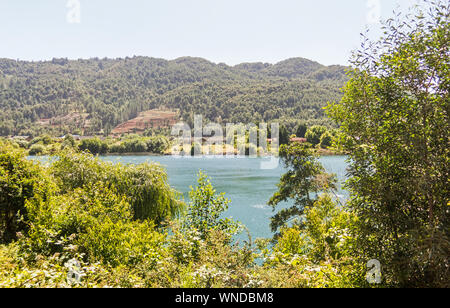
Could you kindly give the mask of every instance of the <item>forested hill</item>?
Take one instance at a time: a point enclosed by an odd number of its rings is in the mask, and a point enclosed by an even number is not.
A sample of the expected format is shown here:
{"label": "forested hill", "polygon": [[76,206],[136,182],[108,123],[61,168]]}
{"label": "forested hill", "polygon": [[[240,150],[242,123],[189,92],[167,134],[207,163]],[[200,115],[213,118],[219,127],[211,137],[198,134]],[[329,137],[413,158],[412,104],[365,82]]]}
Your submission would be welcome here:
{"label": "forested hill", "polygon": [[[135,117],[141,111],[162,107],[180,110],[182,118],[189,121],[195,113],[205,115],[210,121],[235,122],[252,122],[279,120],[290,124],[301,120],[317,123],[326,121],[322,109],[328,101],[340,100],[341,95],[339,90],[346,81],[345,66],[327,66],[302,58],[289,59],[276,64],[246,63],[234,66],[213,63],[203,59],[186,57],[170,61],[145,57],[134,57],[122,59],[100,59],[78,60],[56,59],[44,62],[30,62],[0,59],[0,135],[35,135],[43,132],[60,133],[84,131],[87,135],[103,130],[106,134],[117,125]],[[50,124],[58,120],[64,127],[52,128],[41,124],[50,119]]]}

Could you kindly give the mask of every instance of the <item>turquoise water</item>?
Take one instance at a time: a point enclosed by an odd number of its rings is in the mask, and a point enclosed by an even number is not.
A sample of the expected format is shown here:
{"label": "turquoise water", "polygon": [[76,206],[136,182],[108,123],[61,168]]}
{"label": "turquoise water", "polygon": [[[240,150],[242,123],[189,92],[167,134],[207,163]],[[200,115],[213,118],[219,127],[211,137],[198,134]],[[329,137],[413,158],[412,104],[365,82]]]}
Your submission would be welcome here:
{"label": "turquoise water", "polygon": [[[196,186],[197,172],[201,169],[212,178],[212,182],[218,192],[225,192],[227,197],[232,201],[226,216],[234,218],[244,224],[249,230],[252,238],[271,237],[270,225],[270,218],[274,213],[271,207],[267,206],[267,202],[276,190],[281,176],[285,171],[280,164],[277,169],[265,170],[260,169],[260,164],[266,158],[224,158],[211,157],[195,158],[191,157],[177,158],[170,156],[107,156],[101,158],[106,161],[136,164],[147,162],[158,162],[167,169],[170,185],[183,194],[187,201],[190,186]],[[336,174],[340,182],[345,181],[347,164],[345,156],[327,156],[320,159],[325,168],[328,172]],[[338,196],[343,199],[347,196],[345,191],[339,189]],[[48,158],[39,158],[40,161],[46,161]],[[290,205],[287,203],[279,207]]]}

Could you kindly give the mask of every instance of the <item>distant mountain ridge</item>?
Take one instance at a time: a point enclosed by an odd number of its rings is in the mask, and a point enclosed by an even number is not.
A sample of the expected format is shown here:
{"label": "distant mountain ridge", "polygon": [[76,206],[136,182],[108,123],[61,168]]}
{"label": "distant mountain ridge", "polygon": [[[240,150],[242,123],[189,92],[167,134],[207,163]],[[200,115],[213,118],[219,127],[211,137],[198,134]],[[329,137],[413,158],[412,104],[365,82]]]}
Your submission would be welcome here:
{"label": "distant mountain ridge", "polygon": [[[305,58],[292,58],[275,64],[259,63],[244,63],[232,66],[221,63],[217,64],[201,58],[187,57],[170,60],[145,57],[134,57],[121,59],[101,59],[77,60],[57,59],[35,62],[0,59],[0,135],[24,135],[39,132],[61,133],[88,130],[84,133],[107,132],[119,124],[136,117],[139,112],[156,108],[177,108],[185,120],[191,119],[195,113],[202,114],[212,121],[300,121],[325,122],[322,108],[327,101],[341,99],[339,90],[346,81],[345,66],[325,66]],[[69,114],[89,114],[85,118],[69,123],[59,123],[50,127],[41,126],[42,119],[65,118]]]}

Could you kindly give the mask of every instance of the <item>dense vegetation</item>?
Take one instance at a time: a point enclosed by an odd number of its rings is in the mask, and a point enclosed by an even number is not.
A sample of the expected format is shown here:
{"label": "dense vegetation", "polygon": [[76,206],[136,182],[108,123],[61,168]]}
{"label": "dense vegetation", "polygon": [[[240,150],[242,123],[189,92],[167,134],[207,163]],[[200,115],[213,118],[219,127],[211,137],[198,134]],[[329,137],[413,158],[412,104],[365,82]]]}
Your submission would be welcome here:
{"label": "dense vegetation", "polygon": [[[348,227],[349,217],[325,195],[312,207],[304,212],[312,218],[302,234],[294,229],[284,229],[277,245],[269,250],[268,241],[259,240],[254,243],[251,239],[243,245],[234,243],[233,235],[243,230],[240,223],[221,217],[229,202],[224,195],[216,192],[207,176],[200,172],[198,186],[191,189],[187,212],[183,212],[183,203],[167,184],[164,171],[157,165],[123,166],[104,163],[88,154],[60,153],[49,168],[27,161],[24,152],[3,143],[0,147],[0,185],[2,214],[0,222],[2,240],[6,245],[0,246],[0,287],[256,287],[327,287],[350,286],[359,279],[350,262],[340,264],[336,271],[334,257],[348,255],[346,237],[338,241],[343,245],[334,244],[332,255],[320,256],[321,251],[327,247],[326,238],[329,232],[338,232],[334,226]],[[259,257],[265,260],[261,266],[256,261]],[[74,276],[81,279],[67,279]]]}
{"label": "dense vegetation", "polygon": [[[277,212],[272,219],[273,239],[249,240],[238,245],[232,237],[245,228],[240,223],[224,217],[229,201],[223,193],[217,193],[208,177],[200,171],[197,186],[190,189],[190,200],[187,205],[168,184],[165,172],[159,165],[115,165],[102,162],[90,154],[77,152],[72,148],[58,149],[51,165],[45,166],[28,161],[24,150],[9,141],[0,142],[0,287],[283,287],[450,287],[449,196],[449,80],[450,4],[446,1],[432,1],[427,12],[388,21],[383,38],[377,43],[367,41],[353,59],[353,70],[341,101],[327,106],[327,114],[340,125],[338,131],[329,131],[322,126],[298,127],[316,146],[330,144],[349,152],[349,179],[347,183],[351,198],[343,205],[335,195],[335,176],[326,173],[315,155],[312,143],[286,142],[279,151],[287,170],[269,203]],[[265,65],[246,65],[241,70],[267,74],[281,72]],[[278,210],[280,203],[291,198],[294,202],[291,208]],[[39,141],[41,146],[52,145],[51,138],[46,136]],[[374,272],[368,271],[375,260],[382,266]],[[285,76],[295,77],[295,70],[283,69]],[[301,66],[307,71],[312,66]]]}
{"label": "dense vegetation", "polygon": [[106,138],[102,139],[98,137],[93,137],[76,141],[73,136],[67,135],[61,138],[55,138],[48,135],[44,135],[36,137],[29,141],[22,139],[3,139],[10,143],[14,147],[26,150],[30,156],[52,155],[66,149],[71,149],[75,151],[86,152],[97,155],[112,154],[144,153],[159,154],[164,154],[170,151],[171,140],[164,136],[153,136],[147,137],[134,134],[130,134],[119,138]]}
{"label": "dense vegetation", "polygon": [[385,281],[390,285],[413,287],[425,286],[432,287],[449,287],[450,263],[449,159],[450,149],[449,145],[450,77],[449,65],[450,51],[450,5],[448,1],[435,1],[428,13],[421,13],[416,17],[408,16],[403,20],[389,20],[386,26],[387,33],[383,39],[377,42],[366,42],[352,61],[356,69],[351,75],[351,80],[344,89],[344,97],[340,103],[330,105],[328,109],[330,116],[338,122],[344,135],[342,146],[350,155],[351,161],[349,173],[351,177],[347,186],[351,194],[348,206],[359,218],[356,233],[358,241],[356,248],[362,260],[370,256],[383,263]]}
{"label": "dense vegetation", "polygon": [[[95,155],[122,154],[156,154],[160,155],[172,153],[173,149],[180,149],[176,138],[172,136],[156,135],[144,136],[136,134],[126,134],[119,138],[117,137],[84,137],[80,140],[76,140],[72,135],[67,135],[63,137],[51,137],[48,133],[29,140],[21,138],[0,138],[10,143],[14,148],[21,148],[27,151],[30,156],[39,156],[55,154],[65,149],[71,149],[75,151],[88,152]],[[339,139],[341,135],[337,129],[330,129],[324,126],[315,125],[307,128],[306,124],[298,124],[295,131],[298,135],[294,134],[290,135],[286,127],[282,126],[280,130],[280,137],[279,141],[281,145],[287,144],[293,139],[300,137],[305,137],[308,143],[315,147],[317,151],[323,154],[342,154],[342,148],[339,144]],[[254,128],[251,132],[242,126],[240,126],[245,133],[245,140],[238,141],[245,143],[245,155],[249,155],[253,153],[263,156],[273,151],[270,145],[265,149],[257,142],[257,144],[250,144],[250,134],[254,134],[258,141],[261,136],[270,137],[270,128],[266,131]],[[190,155],[194,155],[196,146],[198,150],[197,154],[212,155],[221,155],[231,149],[238,153],[239,151],[237,136],[234,137],[234,145],[210,146],[207,141],[203,141],[201,147],[199,143],[194,143],[191,147]],[[187,153],[189,156],[189,148]]]}
{"label": "dense vegetation", "polygon": [[[182,58],[171,61],[142,57],[121,59],[95,59],[74,61],[65,59],[55,59],[49,62],[30,62],[0,59],[0,136],[15,135],[37,136],[44,133],[53,135],[69,133],[91,135],[95,133],[107,134],[117,125],[135,117],[142,111],[160,107],[179,109],[183,119],[191,123],[194,114],[201,114],[210,121],[239,122],[282,120],[291,123],[301,120],[323,125],[327,120],[322,109],[328,101],[340,100],[341,95],[339,90],[345,83],[345,68],[338,66],[326,67],[315,62],[300,58],[287,60],[276,65],[262,64],[244,64],[233,67],[222,64],[215,64],[199,58]],[[38,121],[48,119],[44,124]]]}

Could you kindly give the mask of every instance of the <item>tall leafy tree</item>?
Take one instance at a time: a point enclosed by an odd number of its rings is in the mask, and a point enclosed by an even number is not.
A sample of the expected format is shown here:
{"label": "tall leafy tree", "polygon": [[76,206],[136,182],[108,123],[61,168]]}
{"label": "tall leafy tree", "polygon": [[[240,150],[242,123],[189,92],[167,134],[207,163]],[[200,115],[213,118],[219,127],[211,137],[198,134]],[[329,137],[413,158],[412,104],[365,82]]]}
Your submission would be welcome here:
{"label": "tall leafy tree", "polygon": [[300,218],[304,213],[305,208],[309,207],[313,207],[320,193],[331,189],[335,189],[335,177],[325,173],[324,169],[313,153],[312,149],[305,144],[291,143],[292,144],[280,146],[280,156],[288,172],[282,176],[278,186],[278,190],[272,197],[268,203],[274,210],[281,203],[291,200],[295,202],[292,206],[280,210],[271,218],[271,227],[273,232],[277,232],[281,227]]}
{"label": "tall leafy tree", "polygon": [[352,196],[348,204],[358,217],[358,255],[366,262],[372,258],[381,261],[384,280],[390,286],[450,286],[450,257],[449,165],[449,148],[450,73],[449,68],[450,48],[450,5],[448,1],[433,1],[426,4],[427,12],[418,11],[405,17],[401,16],[387,21],[384,27],[385,34],[380,41],[374,42],[366,39],[362,49],[356,52],[352,63],[354,67],[350,82],[346,85],[342,102],[328,106],[328,114],[337,121],[346,137],[342,139],[344,149],[350,153],[350,179],[347,184]]}

